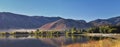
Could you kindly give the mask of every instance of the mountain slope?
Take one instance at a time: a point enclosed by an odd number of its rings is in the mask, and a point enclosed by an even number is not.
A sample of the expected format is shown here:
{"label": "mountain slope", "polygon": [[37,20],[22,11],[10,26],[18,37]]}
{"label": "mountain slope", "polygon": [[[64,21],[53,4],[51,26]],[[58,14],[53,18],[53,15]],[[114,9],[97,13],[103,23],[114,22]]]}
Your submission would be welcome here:
{"label": "mountain slope", "polygon": [[84,29],[89,27],[89,25],[85,22],[80,21],[82,22],[80,22],[75,20],[69,19],[59,19],[61,20],[57,20],[57,21],[46,24],[39,28],[42,30],[62,30],[69,29],[74,27]]}
{"label": "mountain slope", "polygon": [[[37,16],[37,17],[32,16],[28,16],[24,15],[16,14],[8,12],[0,12],[0,29],[31,29],[38,28],[43,25],[49,22],[52,22],[57,20],[60,18],[56,18],[56,20],[55,17],[53,19],[55,20],[51,20],[49,19],[52,19],[52,17],[47,18],[49,17],[41,17]],[[46,19],[48,20],[45,20]],[[45,22],[44,23],[44,21],[45,21]]]}
{"label": "mountain slope", "polygon": [[116,25],[120,25],[120,16],[116,17],[115,17],[107,19],[99,19],[89,22],[88,23],[83,20],[79,20],[65,19],[61,19],[54,22],[49,23],[44,25],[41,27],[39,28],[42,30],[62,30],[69,29],[75,27],[79,29],[85,29],[91,27],[102,26],[111,25],[115,26]]}
{"label": "mountain slope", "polygon": [[88,22],[94,26],[98,26],[111,25],[120,25],[120,16],[116,17],[114,17],[107,19],[98,19],[90,22]]}

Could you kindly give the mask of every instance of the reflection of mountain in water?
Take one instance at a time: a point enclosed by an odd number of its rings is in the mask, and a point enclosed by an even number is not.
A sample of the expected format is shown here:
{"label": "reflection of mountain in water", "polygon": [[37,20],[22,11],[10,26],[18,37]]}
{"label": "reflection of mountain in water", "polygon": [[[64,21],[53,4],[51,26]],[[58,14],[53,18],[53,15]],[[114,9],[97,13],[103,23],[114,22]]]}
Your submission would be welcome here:
{"label": "reflection of mountain in water", "polygon": [[[106,41],[111,43],[111,41],[108,41],[111,40],[117,40],[113,38],[103,37],[95,37],[81,36],[73,36],[75,35],[68,36],[63,36],[57,35],[59,36],[42,36],[28,35],[15,35],[11,36],[2,36],[0,39],[0,46],[7,47],[63,47],[61,46],[66,47],[70,47],[79,46],[80,44],[83,45],[81,44],[88,45],[95,43],[98,44],[96,43],[100,44],[101,43],[97,43],[101,41],[102,44],[104,40],[105,41],[106,39]],[[106,45],[108,44],[103,44]],[[115,41],[112,41],[113,42]]]}

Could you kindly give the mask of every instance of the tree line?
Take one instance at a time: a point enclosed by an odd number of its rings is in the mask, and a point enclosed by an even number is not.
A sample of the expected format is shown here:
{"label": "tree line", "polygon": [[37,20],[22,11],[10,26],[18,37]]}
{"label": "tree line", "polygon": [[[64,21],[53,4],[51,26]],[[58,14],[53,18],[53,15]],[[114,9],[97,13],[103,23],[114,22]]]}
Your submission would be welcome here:
{"label": "tree line", "polygon": [[62,31],[53,31],[55,30],[47,31],[42,31],[38,29],[36,31],[26,32],[16,32],[18,31],[14,32],[0,32],[0,35],[12,35],[21,34],[25,34],[38,35],[59,35],[64,34],[65,35],[78,34],[92,33],[120,33],[120,26],[102,26],[98,27],[92,27],[88,29],[78,29],[74,27],[70,29]]}

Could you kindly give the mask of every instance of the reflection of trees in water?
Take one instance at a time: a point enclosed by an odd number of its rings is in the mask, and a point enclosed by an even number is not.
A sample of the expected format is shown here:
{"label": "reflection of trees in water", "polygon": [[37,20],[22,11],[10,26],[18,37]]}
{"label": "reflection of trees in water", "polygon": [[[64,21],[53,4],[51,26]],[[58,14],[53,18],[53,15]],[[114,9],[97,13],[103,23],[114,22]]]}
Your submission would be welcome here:
{"label": "reflection of trees in water", "polygon": [[113,40],[116,38],[104,37],[100,36],[102,37],[98,36],[100,37],[94,36],[87,36],[75,35],[71,35],[70,34],[69,39],[67,39],[64,43],[64,45],[67,45],[79,43],[79,44],[86,43],[90,41],[98,41],[106,39]]}
{"label": "reflection of trees in water", "polygon": [[81,39],[85,38],[89,40],[98,40],[110,38],[110,39],[114,39],[116,38],[109,37],[97,36],[90,36],[78,35],[34,35],[24,34],[20,35],[21,34],[17,35],[0,35],[0,38],[29,38],[27,37],[31,38],[29,37],[34,38],[38,38],[36,39],[43,38],[48,38],[46,39],[53,38],[58,38],[62,36],[64,36],[66,38],[73,39],[71,40],[77,39]]}
{"label": "reflection of trees in water", "polygon": [[1,39],[5,38],[3,39],[8,38],[37,38],[35,39],[44,38],[57,38],[61,36],[62,35],[34,35],[24,34],[20,35],[21,34],[17,35],[0,35],[0,39]]}
{"label": "reflection of trees in water", "polygon": [[[68,46],[73,44],[74,45],[82,44],[87,45],[92,45],[94,43],[99,44],[106,45],[108,44],[102,43],[106,41],[106,42],[110,42],[108,41],[109,39],[111,44],[111,42],[116,43],[116,42],[112,40],[114,40],[118,41],[114,38],[106,37],[104,37],[100,36],[102,37],[98,36],[90,36],[76,35],[66,35],[68,36],[60,35],[6,35],[8,36],[4,35],[4,36],[0,36],[0,40],[2,38],[7,39],[5,38],[10,38],[14,39],[15,37],[15,39],[20,38],[33,38],[38,40],[42,43],[50,45],[59,46],[67,46],[68,44]],[[103,40],[103,41],[102,42],[102,40]],[[120,42],[120,41],[119,40],[119,42]]]}

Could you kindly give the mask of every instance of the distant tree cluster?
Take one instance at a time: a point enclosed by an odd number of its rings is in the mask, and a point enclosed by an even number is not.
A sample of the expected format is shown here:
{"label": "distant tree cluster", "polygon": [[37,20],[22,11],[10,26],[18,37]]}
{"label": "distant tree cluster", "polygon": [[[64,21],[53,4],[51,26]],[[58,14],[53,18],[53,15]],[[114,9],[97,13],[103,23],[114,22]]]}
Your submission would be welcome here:
{"label": "distant tree cluster", "polygon": [[120,26],[99,26],[101,27],[96,27],[90,28],[86,31],[89,33],[120,33]]}

